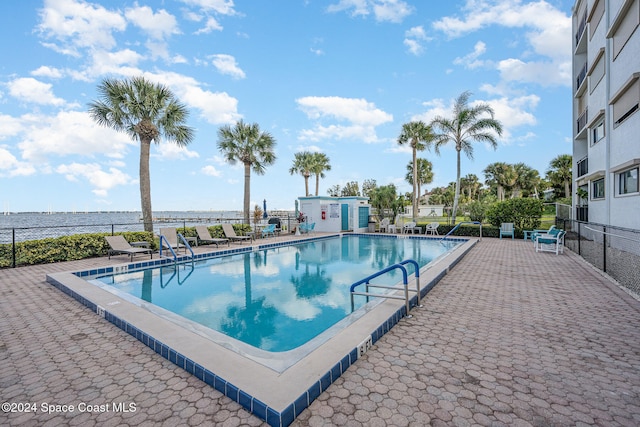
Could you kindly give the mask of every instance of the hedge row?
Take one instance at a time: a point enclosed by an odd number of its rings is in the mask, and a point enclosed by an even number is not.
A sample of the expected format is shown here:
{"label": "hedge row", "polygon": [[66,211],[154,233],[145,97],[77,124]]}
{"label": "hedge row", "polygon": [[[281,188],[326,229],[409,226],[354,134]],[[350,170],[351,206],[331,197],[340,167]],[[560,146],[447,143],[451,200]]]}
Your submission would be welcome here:
{"label": "hedge row", "polygon": [[[77,260],[108,255],[109,246],[104,238],[111,233],[90,233],[19,242],[15,244],[15,266],[23,266],[59,262]],[[149,232],[139,231],[141,232],[129,232],[115,233],[124,236],[128,242],[145,241],[149,243],[149,247],[155,251],[159,248],[158,237]],[[13,267],[13,244],[0,244],[0,268]],[[207,227],[213,237],[224,237],[221,225]],[[186,237],[195,237],[197,234],[194,227],[181,228],[177,230]],[[240,234],[251,229],[249,225],[233,224],[234,229]]]}

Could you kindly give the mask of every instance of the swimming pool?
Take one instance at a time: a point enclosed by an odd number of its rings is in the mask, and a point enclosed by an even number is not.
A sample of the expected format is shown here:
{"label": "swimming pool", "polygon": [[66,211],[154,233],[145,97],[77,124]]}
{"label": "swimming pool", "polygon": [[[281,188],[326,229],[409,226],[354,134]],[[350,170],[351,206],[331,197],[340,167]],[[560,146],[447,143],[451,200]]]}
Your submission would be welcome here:
{"label": "swimming pool", "polygon": [[[349,286],[360,279],[407,258],[414,259],[421,268],[459,243],[424,239],[399,239],[391,237],[382,238],[363,235],[344,235],[326,239],[266,249],[194,262],[150,268],[141,271],[100,276],[91,281],[99,285],[107,284],[106,290],[123,292],[257,348],[273,352],[289,351],[301,346],[351,314]],[[393,270],[382,279],[385,283],[397,283],[400,279],[399,270]],[[355,310],[366,303],[365,297],[355,298]]]}
{"label": "swimming pool", "polygon": [[[404,302],[382,299],[362,306],[308,342],[292,350],[275,352],[258,349],[149,303],[103,282],[98,287],[95,278],[127,270],[139,274],[149,267],[167,264],[166,260],[149,260],[81,271],[47,274],[47,281],[145,344],[156,352],[227,396],[271,425],[286,426],[359,358],[358,347],[367,339],[373,344],[404,317]],[[400,258],[420,258],[426,250],[420,246],[407,245],[413,240],[436,240],[431,238],[408,236],[376,236],[371,240],[349,240],[358,236],[349,234],[340,240],[340,252],[333,250],[333,243],[322,245],[323,241],[330,241],[324,236],[305,238],[307,242],[315,243],[304,257],[299,255],[298,271],[307,272],[303,258],[312,259],[321,269],[330,264],[339,264],[343,247],[350,253],[370,254],[368,261],[375,269],[391,260],[391,254],[398,254]],[[421,269],[421,283],[423,296],[470,250],[476,240],[456,239],[459,244]],[[236,256],[251,253],[248,260],[255,265],[255,253],[262,261],[265,256],[275,258],[281,247],[292,244],[281,238],[277,242],[252,247],[238,246],[211,253],[196,253],[196,263],[223,253]],[[172,280],[167,280],[171,275],[162,277],[165,288],[192,286],[183,280],[189,273],[181,266],[179,281],[177,272]],[[362,270],[353,268],[336,273],[336,277],[344,276],[348,284],[363,277]],[[381,247],[386,240],[394,244],[373,256],[372,246]],[[267,287],[262,294],[267,302],[273,290]],[[288,255],[288,265],[295,266],[296,256]],[[252,280],[252,300],[259,296]],[[265,276],[273,275],[269,268],[261,273]],[[316,271],[308,260],[310,274]],[[245,271],[237,271],[235,276],[243,276]],[[294,293],[295,286],[291,285],[289,294]]]}

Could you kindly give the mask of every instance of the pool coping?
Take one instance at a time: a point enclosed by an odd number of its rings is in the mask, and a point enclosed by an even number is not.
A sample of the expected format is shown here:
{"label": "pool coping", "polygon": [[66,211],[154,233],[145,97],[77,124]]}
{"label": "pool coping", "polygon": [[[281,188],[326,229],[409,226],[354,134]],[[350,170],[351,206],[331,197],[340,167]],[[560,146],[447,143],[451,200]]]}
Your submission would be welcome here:
{"label": "pool coping", "polygon": [[[282,372],[277,372],[242,356],[192,331],[153,315],[149,311],[92,284],[84,280],[92,275],[159,265],[174,261],[154,260],[74,272],[51,273],[47,275],[47,282],[64,292],[140,341],[168,360],[177,365],[238,403],[250,412],[274,426],[288,426],[305,409],[358,358],[358,346],[369,338],[373,344],[405,316],[404,301],[386,299],[324,343],[294,365]],[[452,238],[464,243],[420,270],[421,296],[425,296],[476,243],[477,239]],[[215,256],[241,253],[293,244],[293,240],[256,246],[247,246],[216,252]],[[296,242],[319,240],[340,235],[339,234],[308,238]],[[438,239],[421,236],[396,236],[402,238]],[[196,258],[210,258],[212,254],[197,254]],[[413,297],[412,307],[416,304],[417,297]],[[408,285],[415,287],[413,278]],[[365,233],[348,233],[353,234],[372,235]]]}

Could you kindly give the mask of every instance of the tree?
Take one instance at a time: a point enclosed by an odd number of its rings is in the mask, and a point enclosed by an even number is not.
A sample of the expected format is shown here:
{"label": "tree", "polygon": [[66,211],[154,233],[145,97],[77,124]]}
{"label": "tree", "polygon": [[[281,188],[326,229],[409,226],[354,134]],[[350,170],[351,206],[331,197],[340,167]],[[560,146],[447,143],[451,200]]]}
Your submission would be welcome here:
{"label": "tree", "polygon": [[226,125],[219,129],[217,146],[229,163],[234,164],[240,161],[244,166],[244,205],[243,207],[245,223],[249,224],[250,198],[250,185],[251,169],[258,175],[263,175],[267,166],[271,165],[275,162],[276,158],[274,151],[276,142],[272,135],[267,132],[260,131],[259,125],[255,123],[251,124],[245,124],[241,119],[234,126]]}
{"label": "tree", "polygon": [[[422,151],[430,146],[434,137],[431,127],[420,121],[415,121],[403,124],[401,133],[397,141],[399,145],[409,144],[412,149],[412,162],[414,171],[418,171],[417,160],[417,151]],[[417,193],[418,185],[418,174],[414,172],[412,186],[413,192],[412,199],[413,211],[412,215],[414,222],[418,214],[418,200],[419,194]]]}
{"label": "tree", "polygon": [[384,217],[385,212],[393,211],[395,214],[395,205],[397,202],[398,197],[396,187],[392,184],[389,185],[377,187],[370,192],[370,202],[373,207],[377,209],[380,217]]}
{"label": "tree", "polygon": [[319,188],[319,179],[325,177],[324,171],[329,171],[331,169],[330,161],[327,155],[323,153],[316,152],[311,155],[311,167],[310,171],[315,175],[316,179],[316,183],[315,196],[318,196]]}
{"label": "tree", "polygon": [[342,196],[346,197],[349,196],[360,196],[359,186],[357,181],[352,181],[345,184],[346,185],[342,188],[341,195]]}
{"label": "tree", "polygon": [[310,196],[308,182],[310,176],[312,172],[311,170],[313,166],[313,156],[311,152],[307,151],[302,151],[304,152],[295,153],[294,158],[293,164],[289,171],[291,175],[298,173],[304,177],[305,185],[305,196]]}
{"label": "tree", "polygon": [[327,194],[332,197],[339,197],[340,195],[340,186],[339,184],[335,184],[327,189]]}
{"label": "tree", "polygon": [[482,186],[478,178],[475,174],[468,174],[461,178],[461,193],[466,191],[468,200],[475,200],[478,195],[479,198],[479,193]]}
{"label": "tree", "polygon": [[374,190],[377,186],[376,180],[374,179],[366,179],[363,181],[362,188],[362,195],[366,197],[371,197],[370,195],[372,190]]}
{"label": "tree", "polygon": [[572,164],[572,156],[567,154],[559,155],[551,160],[547,173],[548,180],[554,185],[561,185],[564,189],[565,197],[571,197]]}
{"label": "tree", "polygon": [[413,181],[414,175],[417,176],[417,198],[418,203],[421,195],[421,186],[429,184],[433,181],[433,176],[432,164],[429,160],[422,158],[417,158],[417,174],[413,174],[413,163],[408,163],[407,168],[407,173],[404,179],[411,184]]}
{"label": "tree", "polygon": [[473,106],[468,106],[468,102],[471,92],[465,91],[454,101],[453,118],[437,117],[430,123],[436,133],[435,138],[435,150],[438,155],[441,147],[450,142],[454,142],[457,160],[457,172],[452,217],[455,224],[459,200],[461,172],[461,151],[464,151],[469,159],[473,160],[473,149],[472,142],[476,141],[487,143],[495,149],[497,148],[496,134],[502,136],[502,124],[494,118],[494,111],[488,104],[480,103]]}
{"label": "tree", "polygon": [[523,163],[516,163],[513,167],[516,177],[513,188],[512,197],[516,198],[525,195],[524,193],[528,194],[535,193],[537,196],[537,189],[540,181],[540,177],[538,171]]}
{"label": "tree", "polygon": [[516,180],[516,174],[513,166],[504,162],[496,162],[487,166],[484,171],[485,177],[485,182],[491,189],[495,188],[498,201],[503,201],[506,195],[506,191],[511,189]]}
{"label": "tree", "polygon": [[142,77],[134,77],[126,80],[104,79],[97,89],[100,99],[89,104],[89,113],[93,120],[102,126],[126,133],[134,140],[139,140],[140,146],[139,173],[141,206],[145,231],[153,232],[150,181],[149,159],[151,142],[160,143],[161,139],[172,141],[182,148],[192,141],[194,134],[193,129],[184,124],[189,114],[186,106],[178,101],[174,94],[165,86],[151,82]]}

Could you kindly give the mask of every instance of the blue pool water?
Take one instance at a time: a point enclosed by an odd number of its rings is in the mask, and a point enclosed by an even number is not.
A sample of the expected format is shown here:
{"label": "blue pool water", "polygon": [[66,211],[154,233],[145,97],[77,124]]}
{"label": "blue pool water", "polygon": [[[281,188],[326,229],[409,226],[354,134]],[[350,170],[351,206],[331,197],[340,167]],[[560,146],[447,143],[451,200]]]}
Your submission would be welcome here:
{"label": "blue pool water", "polygon": [[[273,352],[288,351],[301,346],[350,314],[351,308],[349,289],[351,284],[390,265],[406,259],[413,259],[422,267],[449,250],[460,242],[441,242],[437,240],[354,235],[345,235],[234,255],[230,255],[174,266],[159,267],[127,273],[96,278],[103,283],[257,348]],[[401,280],[400,272],[392,271],[377,282],[392,284]],[[356,310],[366,303],[364,297],[356,297]]]}

